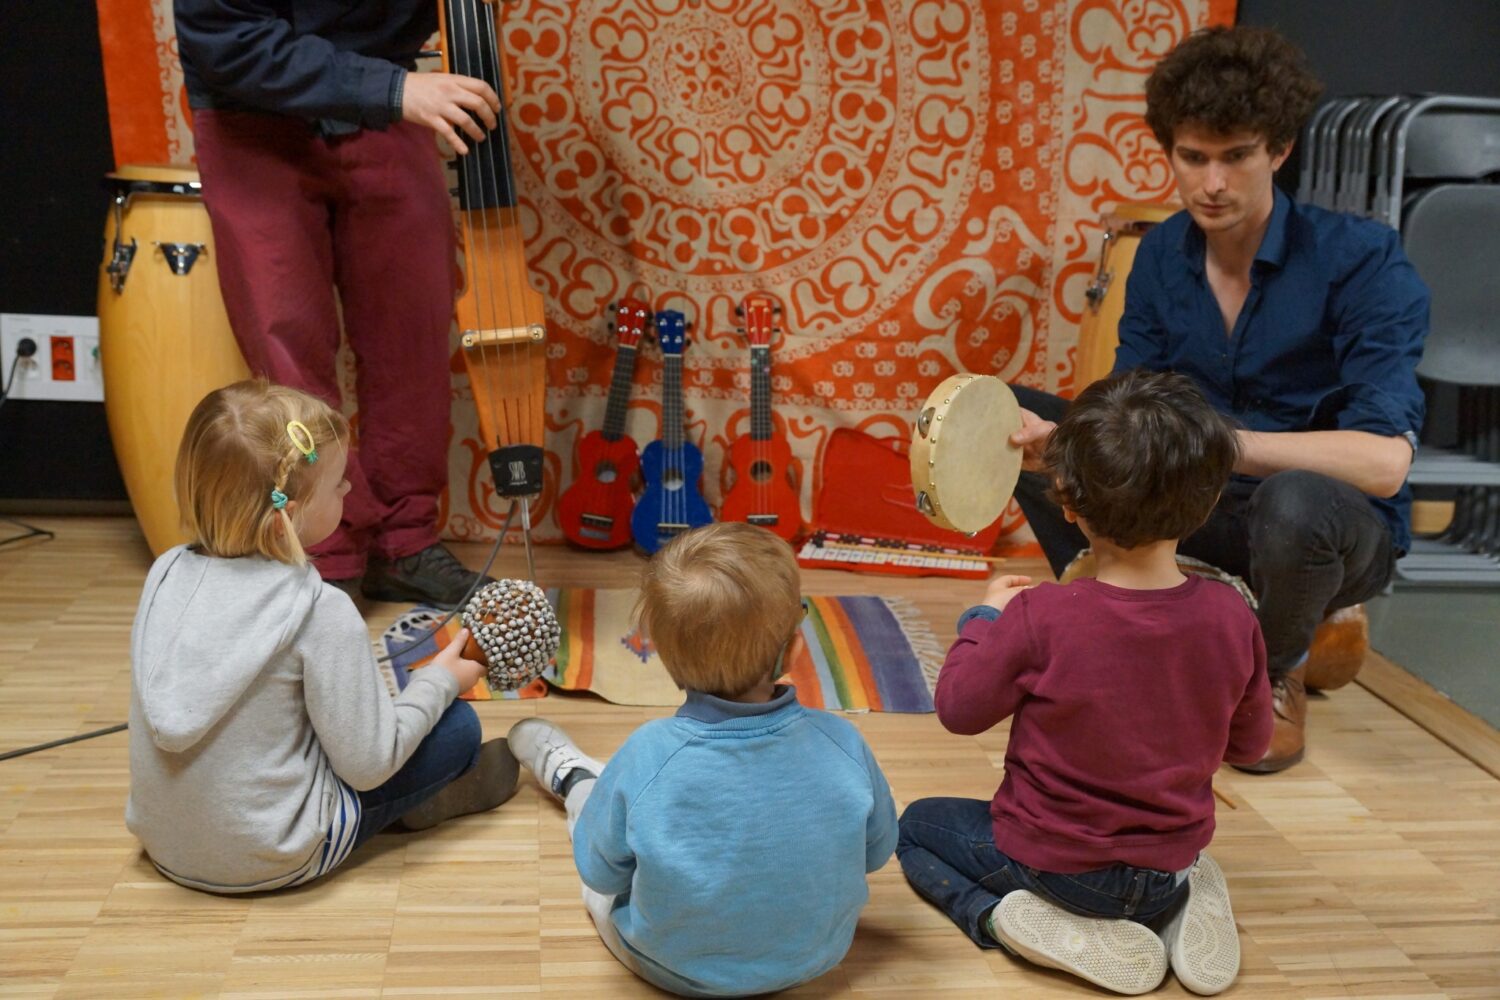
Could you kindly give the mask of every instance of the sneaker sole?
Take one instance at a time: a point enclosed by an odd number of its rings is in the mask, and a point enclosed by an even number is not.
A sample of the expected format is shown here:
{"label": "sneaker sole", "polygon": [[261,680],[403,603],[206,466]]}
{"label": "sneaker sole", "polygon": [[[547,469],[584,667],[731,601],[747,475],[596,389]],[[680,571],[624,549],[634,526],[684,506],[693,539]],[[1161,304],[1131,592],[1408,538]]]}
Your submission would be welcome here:
{"label": "sneaker sole", "polygon": [[1188,900],[1164,931],[1172,968],[1184,987],[1199,995],[1215,995],[1230,986],[1238,974],[1240,962],[1240,947],[1225,876],[1216,861],[1205,853],[1201,855],[1190,872]]}
{"label": "sneaker sole", "polygon": [[[511,752],[505,739],[494,739],[483,744],[473,769],[456,779],[426,802],[402,815],[401,821],[410,831],[424,830],[450,819],[494,809],[514,796],[519,786],[519,763]],[[453,786],[471,776],[478,779],[465,785],[462,790]]]}
{"label": "sneaker sole", "polygon": [[992,921],[999,939],[1018,954],[1039,965],[1060,969],[1113,992],[1128,995],[1146,994],[1160,985],[1167,971],[1167,957],[1162,941],[1146,926],[1131,921],[1082,917],[1067,911],[1024,889],[1006,894],[996,908]]}

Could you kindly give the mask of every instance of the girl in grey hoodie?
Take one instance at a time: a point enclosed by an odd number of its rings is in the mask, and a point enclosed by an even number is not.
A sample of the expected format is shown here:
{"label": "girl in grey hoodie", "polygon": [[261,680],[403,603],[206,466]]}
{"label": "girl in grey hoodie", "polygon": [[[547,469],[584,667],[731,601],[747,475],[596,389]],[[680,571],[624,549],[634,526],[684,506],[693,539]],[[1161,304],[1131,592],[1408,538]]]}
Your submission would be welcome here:
{"label": "girl in grey hoodie", "polygon": [[132,632],[131,787],[125,820],[162,874],[188,887],[225,893],[268,890],[311,881],[342,863],[356,846],[398,820],[411,830],[500,804],[516,790],[517,766],[503,739],[481,744],[481,725],[471,706],[454,698],[483,677],[483,665],[462,658],[465,630],[393,699],[377,669],[364,620],[346,593],[323,583],[304,551],[329,536],[341,520],[349,425],[332,407],[296,390],[248,380],[210,393],[192,413],[177,458],[175,486],[185,525],[195,542],[164,552],[148,575]]}

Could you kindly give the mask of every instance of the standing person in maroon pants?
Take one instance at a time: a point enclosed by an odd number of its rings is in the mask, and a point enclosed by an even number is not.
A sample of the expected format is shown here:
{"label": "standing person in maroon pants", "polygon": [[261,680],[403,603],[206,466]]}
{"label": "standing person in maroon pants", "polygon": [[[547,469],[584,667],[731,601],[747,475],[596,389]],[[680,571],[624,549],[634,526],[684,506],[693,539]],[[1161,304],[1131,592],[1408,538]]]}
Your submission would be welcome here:
{"label": "standing person in maroon pants", "polygon": [[222,291],[233,331],[251,371],[340,405],[336,361],[341,316],[357,363],[358,451],[348,459],[349,494],[338,531],[312,551],[323,577],[351,594],[358,586],[370,599],[451,604],[461,599],[476,579],[437,539],[438,498],[447,481],[446,445],[450,434],[449,335],[456,284],[455,247],[447,186],[431,133],[436,132],[462,155],[495,127],[501,102],[487,83],[461,75],[413,72],[417,53],[437,28],[434,0],[355,4],[339,0],[175,0],[174,13],[206,205],[212,222]]}

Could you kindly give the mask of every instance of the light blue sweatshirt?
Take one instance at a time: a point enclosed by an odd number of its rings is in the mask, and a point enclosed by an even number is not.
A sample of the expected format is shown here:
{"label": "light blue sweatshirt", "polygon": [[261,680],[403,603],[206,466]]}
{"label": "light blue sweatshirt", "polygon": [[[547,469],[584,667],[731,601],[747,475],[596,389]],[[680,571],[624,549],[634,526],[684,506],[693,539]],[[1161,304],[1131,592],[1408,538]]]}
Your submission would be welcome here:
{"label": "light blue sweatshirt", "polygon": [[691,691],[675,717],[650,722],[635,732],[607,764],[574,829],[574,855],[582,881],[599,893],[617,896],[612,916],[623,942],[655,981],[697,995],[737,996],[785,989],[816,977],[837,965],[849,949],[859,913],[868,897],[865,875],[881,868],[893,853],[897,837],[896,814],[888,785],[868,745],[849,722],[799,705],[792,687],[783,686],[768,704],[742,704]]}

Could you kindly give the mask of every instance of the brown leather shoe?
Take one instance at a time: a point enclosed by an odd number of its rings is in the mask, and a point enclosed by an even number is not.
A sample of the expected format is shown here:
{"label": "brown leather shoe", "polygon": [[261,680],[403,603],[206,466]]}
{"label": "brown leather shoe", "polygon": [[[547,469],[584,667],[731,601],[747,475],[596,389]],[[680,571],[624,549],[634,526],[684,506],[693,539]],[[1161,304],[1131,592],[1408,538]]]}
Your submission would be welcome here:
{"label": "brown leather shoe", "polygon": [[1368,620],[1362,605],[1356,605],[1337,610],[1328,615],[1316,630],[1307,661],[1305,683],[1308,688],[1326,691],[1342,687],[1355,678],[1369,650]]}
{"label": "brown leather shoe", "polygon": [[1235,765],[1238,770],[1253,773],[1275,773],[1286,769],[1303,760],[1305,749],[1306,696],[1305,676],[1306,669],[1305,663],[1278,680],[1272,680],[1274,728],[1270,747],[1260,761],[1247,765]]}

